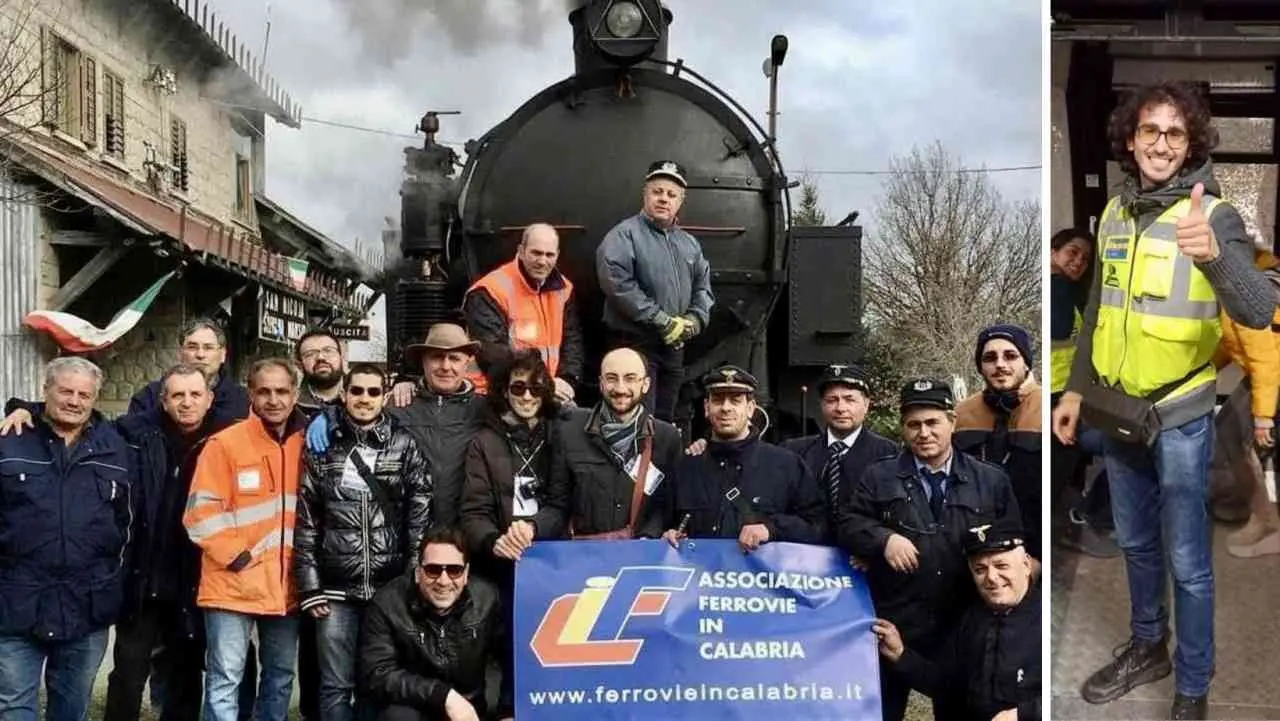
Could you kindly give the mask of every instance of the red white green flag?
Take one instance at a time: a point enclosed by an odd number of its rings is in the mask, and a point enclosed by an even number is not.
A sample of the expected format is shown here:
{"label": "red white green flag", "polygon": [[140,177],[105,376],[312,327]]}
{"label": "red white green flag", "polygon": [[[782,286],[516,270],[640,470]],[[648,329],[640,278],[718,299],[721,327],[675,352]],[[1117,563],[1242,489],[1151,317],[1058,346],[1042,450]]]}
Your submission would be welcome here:
{"label": "red white green flag", "polygon": [[161,278],[114,316],[105,328],[98,328],[88,321],[71,314],[57,311],[38,310],[30,313],[23,320],[24,324],[35,330],[49,333],[63,350],[74,353],[80,353],[100,350],[109,346],[119,339],[135,326],[158,295],[163,287],[177,272],[172,271]]}
{"label": "red white green flag", "polygon": [[309,266],[309,261],[300,258],[290,257],[287,260],[290,279],[295,289],[300,291],[305,290],[308,270]]}

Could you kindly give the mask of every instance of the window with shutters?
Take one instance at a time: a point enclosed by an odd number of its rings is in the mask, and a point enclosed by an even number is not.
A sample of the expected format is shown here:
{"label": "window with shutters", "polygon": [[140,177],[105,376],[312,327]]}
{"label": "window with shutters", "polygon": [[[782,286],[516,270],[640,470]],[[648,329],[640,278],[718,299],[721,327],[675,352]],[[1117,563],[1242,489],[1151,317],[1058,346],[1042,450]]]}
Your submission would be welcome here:
{"label": "window with shutters", "polygon": [[103,107],[104,149],[107,154],[121,160],[125,159],[125,118],[124,85],[122,80],[114,74],[104,70],[102,101]]}
{"label": "window with shutters", "polygon": [[41,66],[42,76],[42,117],[44,124],[88,145],[96,144],[97,138],[96,114],[97,110],[96,64],[93,59],[82,54],[78,48],[48,28],[42,28],[41,38],[42,60]]}
{"label": "window with shutters", "polygon": [[235,177],[236,187],[235,210],[237,217],[250,223],[254,221],[254,206],[252,182],[252,139],[236,130],[234,139],[235,151]]}
{"label": "window with shutters", "polygon": [[172,188],[186,193],[189,189],[189,172],[187,142],[187,127],[184,121],[174,117],[171,121],[171,141],[170,164],[172,168]]}

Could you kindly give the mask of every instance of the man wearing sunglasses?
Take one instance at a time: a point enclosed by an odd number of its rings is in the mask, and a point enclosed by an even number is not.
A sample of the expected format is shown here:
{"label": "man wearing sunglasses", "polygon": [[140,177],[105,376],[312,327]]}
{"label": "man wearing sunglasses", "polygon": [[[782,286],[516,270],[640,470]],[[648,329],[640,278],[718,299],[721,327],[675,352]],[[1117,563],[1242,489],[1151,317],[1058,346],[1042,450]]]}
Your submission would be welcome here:
{"label": "man wearing sunglasses", "polygon": [[[1118,542],[1124,550],[1131,603],[1130,640],[1083,685],[1082,697],[1093,704],[1118,699],[1136,686],[1160,680],[1176,670],[1172,719],[1204,719],[1214,665],[1214,587],[1211,522],[1207,507],[1217,377],[1213,357],[1221,339],[1220,311],[1246,328],[1267,329],[1277,306],[1271,288],[1254,263],[1253,244],[1238,211],[1222,198],[1209,156],[1217,141],[1206,99],[1189,83],[1162,83],[1136,89],[1112,112],[1107,133],[1113,151],[1127,177],[1120,193],[1109,201],[1098,222],[1099,259],[1067,387],[1053,414],[1053,431],[1064,445],[1074,445],[1082,407],[1091,426],[1106,434],[1102,456],[1107,468]],[[1166,576],[1173,575],[1177,646],[1175,665],[1168,656]]]}
{"label": "man wearing sunglasses", "polygon": [[[496,586],[481,577],[471,577],[465,539],[461,531],[449,526],[431,528],[423,540],[419,564],[412,574],[400,575],[375,595],[366,612],[360,650],[360,689],[376,707],[382,721],[478,721],[491,718],[513,721],[513,656],[509,651],[510,625],[503,612]],[[499,700],[491,715],[486,698],[486,669],[494,661],[501,670]]]}
{"label": "man wearing sunglasses", "polygon": [[850,494],[865,470],[872,462],[897,453],[897,445],[863,425],[871,404],[871,390],[862,374],[851,364],[837,364],[826,367],[817,385],[823,421],[823,433],[784,441],[781,446],[798,454],[818,480],[825,494],[831,518],[830,533],[834,533],[834,518],[840,499]]}
{"label": "man wearing sunglasses", "polygon": [[[1020,524],[1021,515],[1007,475],[1002,469],[954,449],[955,401],[949,384],[923,377],[907,382],[900,395],[901,425],[905,446],[900,455],[876,462],[864,472],[854,492],[845,497],[838,513],[836,535],[839,545],[864,565],[877,615],[895,625],[908,646],[930,657],[942,644],[949,629],[976,594],[962,550],[968,529],[1008,519]],[[881,695],[884,721],[901,721],[905,713],[911,683],[888,662],[881,662]],[[955,698],[935,697],[932,702],[936,718],[962,718]]]}
{"label": "man wearing sunglasses", "polygon": [[413,566],[418,545],[430,522],[431,482],[426,463],[411,433],[383,414],[387,378],[382,368],[369,364],[356,364],[345,377],[342,392],[344,407],[341,424],[332,432],[333,443],[323,455],[306,454],[298,501],[293,568],[302,611],[314,619],[319,677],[319,716],[330,721],[352,721],[366,702],[355,693],[357,646],[362,610],[378,589]]}
{"label": "man wearing sunglasses", "polygon": [[1042,424],[1041,420],[1042,392],[1031,371],[1033,364],[1032,339],[1025,329],[1014,325],[992,325],[978,334],[974,361],[985,382],[985,389],[958,403],[954,442],[959,450],[1004,468],[1008,474],[1022,514],[1022,526],[1025,530],[1027,552],[1037,564],[1040,557],[1042,479],[1041,460]]}

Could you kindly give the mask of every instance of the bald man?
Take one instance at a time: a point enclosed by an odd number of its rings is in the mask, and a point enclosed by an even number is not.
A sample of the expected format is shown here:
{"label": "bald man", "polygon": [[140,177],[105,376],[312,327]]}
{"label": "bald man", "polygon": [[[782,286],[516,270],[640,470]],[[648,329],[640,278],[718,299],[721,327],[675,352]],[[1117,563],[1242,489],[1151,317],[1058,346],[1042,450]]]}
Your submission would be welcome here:
{"label": "bald man", "polygon": [[467,371],[479,394],[487,391],[487,374],[494,365],[515,350],[533,348],[540,352],[555,380],[556,396],[563,402],[571,402],[583,370],[584,359],[583,340],[572,284],[556,267],[560,242],[556,228],[544,223],[535,223],[525,228],[514,258],[481,278],[467,291],[462,307],[470,338],[481,342],[481,350]]}
{"label": "bald man", "polygon": [[555,456],[562,471],[572,479],[570,530],[572,537],[578,539],[628,539],[640,536],[659,537],[663,531],[661,517],[650,518],[648,501],[659,487],[672,481],[666,474],[672,473],[682,453],[682,440],[678,430],[671,424],[653,417],[642,403],[653,381],[648,377],[644,358],[632,348],[619,348],[608,353],[603,359],[599,379],[601,402],[591,409],[572,409],[563,423],[560,438],[564,452]]}

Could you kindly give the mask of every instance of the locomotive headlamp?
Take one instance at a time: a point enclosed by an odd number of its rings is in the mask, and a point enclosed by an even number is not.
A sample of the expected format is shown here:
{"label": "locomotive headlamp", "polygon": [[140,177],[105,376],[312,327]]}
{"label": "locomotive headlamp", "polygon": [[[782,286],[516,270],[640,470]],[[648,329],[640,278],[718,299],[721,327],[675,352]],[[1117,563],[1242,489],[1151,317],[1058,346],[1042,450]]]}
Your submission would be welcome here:
{"label": "locomotive headlamp", "polygon": [[643,15],[638,6],[628,0],[621,0],[612,5],[606,13],[606,27],[613,36],[620,38],[630,38],[634,36],[640,31],[643,21]]}
{"label": "locomotive headlamp", "polygon": [[581,19],[593,52],[613,66],[629,67],[643,61],[652,54],[662,38],[663,9],[659,0],[590,0],[581,10]]}

